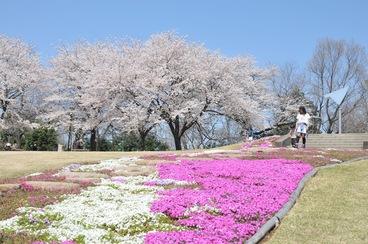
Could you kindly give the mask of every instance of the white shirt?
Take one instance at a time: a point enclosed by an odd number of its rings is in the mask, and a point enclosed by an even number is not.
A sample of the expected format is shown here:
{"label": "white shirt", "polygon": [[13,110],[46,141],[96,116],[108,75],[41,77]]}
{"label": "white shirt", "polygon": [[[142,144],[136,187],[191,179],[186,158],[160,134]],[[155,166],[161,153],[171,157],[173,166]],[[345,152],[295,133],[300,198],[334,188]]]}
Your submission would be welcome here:
{"label": "white shirt", "polygon": [[300,112],[297,116],[297,124],[300,123],[304,123],[308,125],[309,125],[309,120],[311,117],[308,113],[304,114],[300,114]]}

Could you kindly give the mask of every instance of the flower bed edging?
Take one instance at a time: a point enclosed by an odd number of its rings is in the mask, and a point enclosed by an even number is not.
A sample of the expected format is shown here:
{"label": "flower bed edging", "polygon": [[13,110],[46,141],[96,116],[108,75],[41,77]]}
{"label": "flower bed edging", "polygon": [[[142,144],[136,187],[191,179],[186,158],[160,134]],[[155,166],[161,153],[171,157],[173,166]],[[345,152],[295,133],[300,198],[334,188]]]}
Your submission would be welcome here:
{"label": "flower bed edging", "polygon": [[288,202],[269,220],[249,239],[245,242],[248,244],[253,244],[257,243],[261,240],[274,228],[275,228],[291,209],[294,205],[305,185],[309,180],[311,178],[316,174],[318,170],[316,168],[311,171],[305,175],[299,183],[297,188],[295,189],[290,198]]}

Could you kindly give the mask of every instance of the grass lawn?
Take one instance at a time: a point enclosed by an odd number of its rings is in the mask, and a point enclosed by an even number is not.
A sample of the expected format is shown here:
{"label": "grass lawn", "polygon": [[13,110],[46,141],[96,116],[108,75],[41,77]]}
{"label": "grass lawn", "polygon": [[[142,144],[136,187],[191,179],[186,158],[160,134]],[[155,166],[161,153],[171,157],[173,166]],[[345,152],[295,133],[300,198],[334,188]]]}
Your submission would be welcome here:
{"label": "grass lawn", "polygon": [[72,163],[90,163],[97,162],[100,160],[118,158],[123,156],[136,155],[142,155],[142,152],[72,152],[25,152],[21,151],[19,152],[0,152],[0,179],[17,177],[41,171],[58,169]]}
{"label": "grass lawn", "polygon": [[296,204],[280,225],[268,239],[266,243],[368,243],[368,213],[367,209],[368,203],[368,160],[354,163],[350,165],[341,165],[334,168],[321,170],[308,184]]}
{"label": "grass lawn", "polygon": [[171,151],[159,152],[155,151],[123,152],[46,152],[24,151],[0,151],[0,179],[20,177],[29,174],[42,171],[59,169],[71,163],[95,163],[101,160],[114,159],[122,157],[151,155],[172,154],[174,153],[178,155],[185,153],[200,152],[203,150],[188,150],[186,151]]}
{"label": "grass lawn", "polygon": [[228,145],[215,148],[217,150],[236,150],[241,149],[243,143],[235,143],[237,144],[232,144]]}

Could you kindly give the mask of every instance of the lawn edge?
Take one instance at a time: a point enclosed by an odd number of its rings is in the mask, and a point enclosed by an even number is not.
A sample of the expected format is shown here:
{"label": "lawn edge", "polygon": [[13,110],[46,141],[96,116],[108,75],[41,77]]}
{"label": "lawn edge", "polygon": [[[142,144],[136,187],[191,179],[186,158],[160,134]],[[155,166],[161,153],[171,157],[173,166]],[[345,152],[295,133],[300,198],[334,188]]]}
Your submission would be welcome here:
{"label": "lawn edge", "polygon": [[352,163],[368,159],[368,156],[356,158],[344,162],[332,164],[316,167],[306,174],[301,180],[298,184],[297,188],[293,192],[290,197],[287,203],[270,219],[250,238],[243,243],[250,244],[255,244],[259,242],[272,230],[278,226],[281,221],[289,212],[295,204],[305,186],[309,181],[313,177],[322,169],[331,168],[341,165],[348,165]]}

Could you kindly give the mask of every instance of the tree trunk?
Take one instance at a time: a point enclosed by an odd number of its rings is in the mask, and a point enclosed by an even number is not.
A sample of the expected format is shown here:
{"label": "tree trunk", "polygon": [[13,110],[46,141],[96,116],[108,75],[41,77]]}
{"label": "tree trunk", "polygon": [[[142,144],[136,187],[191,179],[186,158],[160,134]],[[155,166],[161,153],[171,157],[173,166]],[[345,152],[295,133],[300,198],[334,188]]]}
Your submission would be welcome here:
{"label": "tree trunk", "polygon": [[90,151],[96,151],[97,147],[96,138],[96,129],[92,129],[91,131],[90,142]]}
{"label": "tree trunk", "polygon": [[96,150],[94,151],[100,151],[101,150],[100,146],[101,144],[101,140],[102,140],[99,133],[98,129],[96,129]]}
{"label": "tree trunk", "polygon": [[146,150],[146,140],[148,133],[150,130],[151,129],[145,130],[142,128],[140,129],[138,129],[139,139],[139,150],[143,151]]}
{"label": "tree trunk", "polygon": [[146,138],[148,133],[142,132],[141,131],[139,132],[140,138],[140,149],[141,151],[145,151],[146,147]]}
{"label": "tree trunk", "polygon": [[181,139],[186,131],[192,127],[197,121],[194,120],[190,122],[189,123],[184,120],[184,123],[183,121],[181,126],[180,123],[180,119],[177,115],[173,121],[171,118],[166,119],[166,121],[169,126],[171,132],[174,138],[175,146],[176,150],[182,150],[182,146]]}
{"label": "tree trunk", "polygon": [[174,138],[174,141],[176,150],[182,150],[181,140],[181,136],[184,134],[180,132],[180,120],[179,116],[176,116],[174,121],[171,119],[167,120],[167,122],[170,128],[172,134]]}
{"label": "tree trunk", "polygon": [[141,151],[145,151],[146,149],[146,142],[147,136],[148,136],[150,131],[154,128],[154,125],[151,125],[151,126],[147,128],[143,127],[139,128],[138,130],[140,138],[140,146],[139,146]]}
{"label": "tree trunk", "polygon": [[1,110],[2,108],[2,111],[0,117],[1,120],[3,120],[5,116],[5,111],[6,113],[7,107],[6,106],[2,106]]}
{"label": "tree trunk", "polygon": [[19,149],[20,149],[21,143],[22,138],[23,134],[22,132],[18,132],[18,134],[16,131],[15,135],[16,147],[14,148]]}
{"label": "tree trunk", "polygon": [[71,151],[72,147],[72,126],[70,125],[68,129],[68,136],[67,147],[67,151]]}
{"label": "tree trunk", "polygon": [[7,110],[7,106],[9,103],[9,101],[7,101],[1,100],[1,107],[2,111],[0,115],[0,119],[4,119],[5,118],[5,114]]}
{"label": "tree trunk", "polygon": [[328,123],[328,127],[326,132],[328,133],[326,134],[330,134],[333,133],[333,122],[329,120]]}
{"label": "tree trunk", "polygon": [[173,133],[175,145],[176,150],[182,150],[181,139],[181,137],[177,134],[175,134]]}

